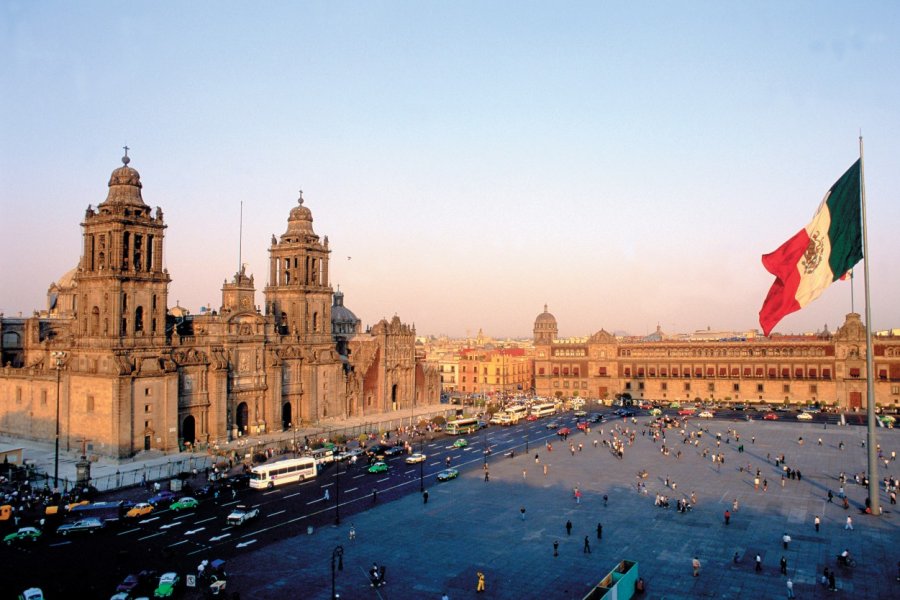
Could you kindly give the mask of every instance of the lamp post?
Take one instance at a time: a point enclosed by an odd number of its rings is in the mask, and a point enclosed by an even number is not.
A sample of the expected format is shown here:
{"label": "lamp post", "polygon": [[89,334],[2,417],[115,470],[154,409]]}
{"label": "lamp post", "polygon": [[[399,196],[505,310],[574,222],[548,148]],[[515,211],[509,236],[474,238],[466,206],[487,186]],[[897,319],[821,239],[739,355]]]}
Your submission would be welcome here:
{"label": "lamp post", "polygon": [[54,488],[58,488],[59,454],[60,424],[60,373],[66,354],[64,351],[55,351],[50,354],[55,361],[56,379],[56,412],[55,435],[55,449],[54,472]]}
{"label": "lamp post", "polygon": [[339,479],[340,471],[340,462],[337,457],[338,453],[338,449],[336,445],[332,450],[334,461],[336,464],[335,485],[336,483],[335,504],[335,525],[340,525],[340,516],[339,509],[340,503],[339,499],[340,495]]}
{"label": "lamp post", "polygon": [[331,559],[332,589],[331,596],[332,600],[337,600],[340,596],[336,593],[335,584],[336,569],[342,571],[343,569],[343,556],[344,550],[341,544],[334,548]]}

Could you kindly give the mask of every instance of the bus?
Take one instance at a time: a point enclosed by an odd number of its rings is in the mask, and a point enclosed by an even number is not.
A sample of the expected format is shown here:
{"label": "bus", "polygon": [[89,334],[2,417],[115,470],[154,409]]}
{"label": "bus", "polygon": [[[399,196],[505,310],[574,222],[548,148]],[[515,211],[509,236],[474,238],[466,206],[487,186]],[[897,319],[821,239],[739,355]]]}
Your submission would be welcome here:
{"label": "bus", "polygon": [[275,486],[304,480],[315,477],[317,473],[317,466],[315,458],[307,457],[283,460],[254,467],[251,471],[250,488],[261,489],[271,488]]}
{"label": "bus", "polygon": [[519,420],[524,419],[527,415],[528,410],[526,406],[522,405],[511,405],[506,407],[505,412],[510,418],[510,424],[516,424]]}
{"label": "bus", "polygon": [[473,433],[479,429],[478,419],[474,418],[462,418],[446,422],[445,432],[450,435],[457,435]]}
{"label": "bus", "polygon": [[66,517],[76,520],[88,518],[97,518],[106,523],[117,523],[123,518],[127,508],[124,501],[108,501],[76,506],[66,513]]}
{"label": "bus", "polygon": [[554,403],[542,403],[538,404],[533,404],[529,413],[537,417],[542,417],[552,415],[557,412],[557,405]]}

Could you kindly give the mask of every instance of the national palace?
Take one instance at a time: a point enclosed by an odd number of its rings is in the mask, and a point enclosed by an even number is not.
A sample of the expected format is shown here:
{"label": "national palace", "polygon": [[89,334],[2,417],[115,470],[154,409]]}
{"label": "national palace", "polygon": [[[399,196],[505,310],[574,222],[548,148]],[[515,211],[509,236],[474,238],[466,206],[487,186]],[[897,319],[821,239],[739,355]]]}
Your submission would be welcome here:
{"label": "national palace", "polygon": [[301,196],[288,215],[286,231],[278,238],[272,235],[264,308],[255,305],[256,283],[243,267],[221,286],[221,307],[194,315],[168,303],[170,276],[163,263],[165,223],[161,208],[151,209],[143,200],[141,178],[126,153],[122,165],[112,172],[105,201],[87,208],[81,225],[83,244],[77,266],[48,288],[47,308],[25,318],[0,317],[0,434],[52,441],[58,425],[63,449],[77,448],[79,440],[89,440],[93,453],[123,458],[151,448],[167,451],[194,444],[294,428],[324,419],[381,414],[412,409],[417,404],[438,403],[440,395],[439,375],[416,350],[415,329],[395,317],[362,329],[360,320],[343,304],[343,293],[334,291],[329,280],[329,243],[314,232],[312,215]]}
{"label": "national palace", "polygon": [[[865,329],[859,315],[851,312],[835,333],[825,331],[810,335],[698,335],[688,339],[667,336],[660,330],[646,337],[617,337],[603,329],[586,338],[559,339],[557,319],[545,308],[534,320],[532,340],[523,347],[511,348],[482,340],[443,355],[438,363],[444,392],[467,395],[508,396],[530,391],[541,397],[566,399],[577,397],[609,401],[626,394],[633,399],[672,402],[700,401],[803,406],[814,403],[847,411],[866,407]],[[877,407],[897,409],[900,404],[900,337],[891,333],[874,337],[874,388]]]}

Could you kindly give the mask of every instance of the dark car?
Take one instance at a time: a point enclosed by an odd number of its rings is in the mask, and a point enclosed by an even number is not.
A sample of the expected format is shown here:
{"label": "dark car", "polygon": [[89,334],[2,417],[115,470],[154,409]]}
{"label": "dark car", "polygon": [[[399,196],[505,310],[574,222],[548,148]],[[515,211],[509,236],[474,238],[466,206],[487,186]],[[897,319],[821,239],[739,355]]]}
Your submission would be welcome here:
{"label": "dark car", "polygon": [[393,446],[387,447],[384,451],[384,456],[389,457],[396,456],[402,454],[405,450],[400,446]]}
{"label": "dark car", "polygon": [[386,452],[391,446],[380,444],[376,444],[369,447],[365,450],[366,455],[372,457],[382,457],[386,456]]}
{"label": "dark car", "polygon": [[214,484],[206,484],[201,486],[193,491],[193,496],[197,498],[207,498],[213,496],[218,486]]}
{"label": "dark car", "polygon": [[588,418],[589,421],[595,423],[601,423],[605,421],[605,419],[604,415],[597,413],[592,413]]}
{"label": "dark car", "polygon": [[552,421],[547,423],[545,427],[548,429],[556,429],[560,427],[560,423],[556,421]]}
{"label": "dark car", "polygon": [[162,505],[166,506],[175,501],[177,495],[173,492],[168,490],[161,490],[146,501],[155,507]]}
{"label": "dark car", "polygon": [[156,577],[156,572],[151,570],[144,570],[137,574],[129,574],[117,587],[115,592],[123,592],[131,594],[133,596],[137,596],[140,590],[150,591],[151,583],[155,581]]}
{"label": "dark car", "polygon": [[99,530],[103,529],[104,525],[103,521],[97,518],[87,518],[70,523],[61,525],[57,530],[57,533],[64,536],[73,533],[94,533]]}
{"label": "dark car", "polygon": [[223,478],[222,482],[228,487],[235,489],[241,489],[248,488],[250,483],[251,477],[250,473],[240,473]]}

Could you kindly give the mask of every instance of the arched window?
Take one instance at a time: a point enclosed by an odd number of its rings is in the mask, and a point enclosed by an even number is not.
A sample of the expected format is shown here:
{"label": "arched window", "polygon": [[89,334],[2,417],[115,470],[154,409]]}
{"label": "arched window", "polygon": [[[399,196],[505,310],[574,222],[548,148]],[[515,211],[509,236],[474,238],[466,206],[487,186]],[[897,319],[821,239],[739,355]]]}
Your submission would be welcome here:
{"label": "arched window", "polygon": [[317,333],[318,329],[318,314],[317,312],[313,312],[312,319],[312,331]]}
{"label": "arched window", "polygon": [[100,321],[100,311],[98,306],[94,306],[91,312],[91,320],[90,331],[91,335],[96,335],[99,333]]}
{"label": "arched window", "polygon": [[139,306],[135,308],[134,323],[134,328],[135,332],[139,332],[143,331],[143,307]]}

